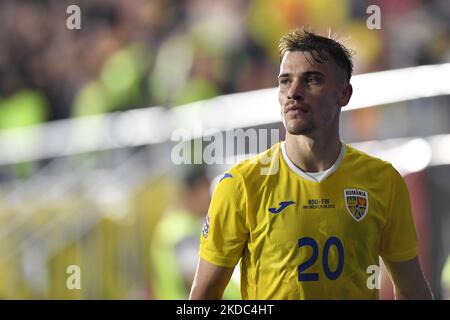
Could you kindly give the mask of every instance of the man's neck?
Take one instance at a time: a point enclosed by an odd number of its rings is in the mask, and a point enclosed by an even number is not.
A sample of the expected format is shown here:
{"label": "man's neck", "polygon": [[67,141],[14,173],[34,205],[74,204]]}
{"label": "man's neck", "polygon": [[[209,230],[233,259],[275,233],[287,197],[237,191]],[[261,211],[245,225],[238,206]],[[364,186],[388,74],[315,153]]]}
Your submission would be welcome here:
{"label": "man's neck", "polygon": [[301,135],[292,135],[287,132],[285,145],[286,149],[286,152],[289,158],[297,167],[306,172],[318,172],[323,171],[329,168],[334,164],[338,157],[341,149],[342,144],[338,133],[333,138],[319,139]]}

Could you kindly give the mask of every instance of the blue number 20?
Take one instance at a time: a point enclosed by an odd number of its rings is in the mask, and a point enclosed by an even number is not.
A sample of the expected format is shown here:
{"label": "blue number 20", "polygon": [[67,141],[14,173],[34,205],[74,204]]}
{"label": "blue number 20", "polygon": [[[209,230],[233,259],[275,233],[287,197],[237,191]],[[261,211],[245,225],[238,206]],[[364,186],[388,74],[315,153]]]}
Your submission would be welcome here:
{"label": "blue number 20", "polygon": [[[326,242],[323,249],[322,258],[322,263],[325,274],[330,280],[336,280],[340,275],[343,269],[344,261],[344,251],[342,243],[337,237],[330,237]],[[313,238],[305,237],[298,240],[298,248],[305,246],[310,246],[312,249],[312,256],[306,261],[298,266],[298,281],[319,281],[319,273],[306,273],[305,271],[315,263],[317,259],[319,254],[319,250],[317,242]],[[338,267],[333,272],[330,268],[328,260],[329,252],[332,245],[336,247],[338,251]]]}

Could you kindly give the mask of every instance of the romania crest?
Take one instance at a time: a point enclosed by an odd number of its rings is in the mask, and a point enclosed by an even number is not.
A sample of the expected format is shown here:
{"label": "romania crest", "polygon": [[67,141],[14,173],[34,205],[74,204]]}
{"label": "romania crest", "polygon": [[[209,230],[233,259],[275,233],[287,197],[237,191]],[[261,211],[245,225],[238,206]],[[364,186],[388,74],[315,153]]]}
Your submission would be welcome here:
{"label": "romania crest", "polygon": [[345,203],[348,211],[353,218],[358,222],[364,218],[368,210],[369,203],[368,202],[368,195],[367,191],[362,190],[358,189],[345,189],[344,192]]}

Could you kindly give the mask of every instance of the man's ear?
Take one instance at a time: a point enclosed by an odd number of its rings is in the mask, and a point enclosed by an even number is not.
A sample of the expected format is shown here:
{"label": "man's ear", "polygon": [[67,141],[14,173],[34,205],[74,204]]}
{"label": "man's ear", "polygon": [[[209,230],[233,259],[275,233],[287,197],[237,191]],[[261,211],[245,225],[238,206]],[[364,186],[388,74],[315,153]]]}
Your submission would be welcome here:
{"label": "man's ear", "polygon": [[352,84],[348,83],[346,84],[345,84],[338,101],[339,106],[341,106],[342,107],[347,105],[348,104],[353,92]]}

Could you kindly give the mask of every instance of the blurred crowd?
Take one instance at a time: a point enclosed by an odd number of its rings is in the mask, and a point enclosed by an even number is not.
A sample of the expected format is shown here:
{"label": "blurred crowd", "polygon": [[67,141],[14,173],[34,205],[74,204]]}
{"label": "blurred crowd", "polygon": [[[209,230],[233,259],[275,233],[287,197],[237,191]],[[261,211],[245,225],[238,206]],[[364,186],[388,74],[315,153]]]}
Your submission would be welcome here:
{"label": "blurred crowd", "polygon": [[[277,41],[284,32],[300,25],[311,26],[316,31],[323,33],[334,33],[355,51],[356,73],[418,65],[440,63],[450,60],[450,7],[443,1],[404,0],[400,1],[371,1],[341,0],[337,1],[257,0],[88,0],[13,0],[0,2],[0,114],[0,129],[71,117],[101,113],[132,108],[162,105],[170,107],[218,95],[276,86],[278,62]],[[67,6],[77,4],[81,10],[81,30],[69,30],[66,26]],[[365,24],[369,14],[365,11],[371,3],[381,7],[381,30],[369,30]]]}

